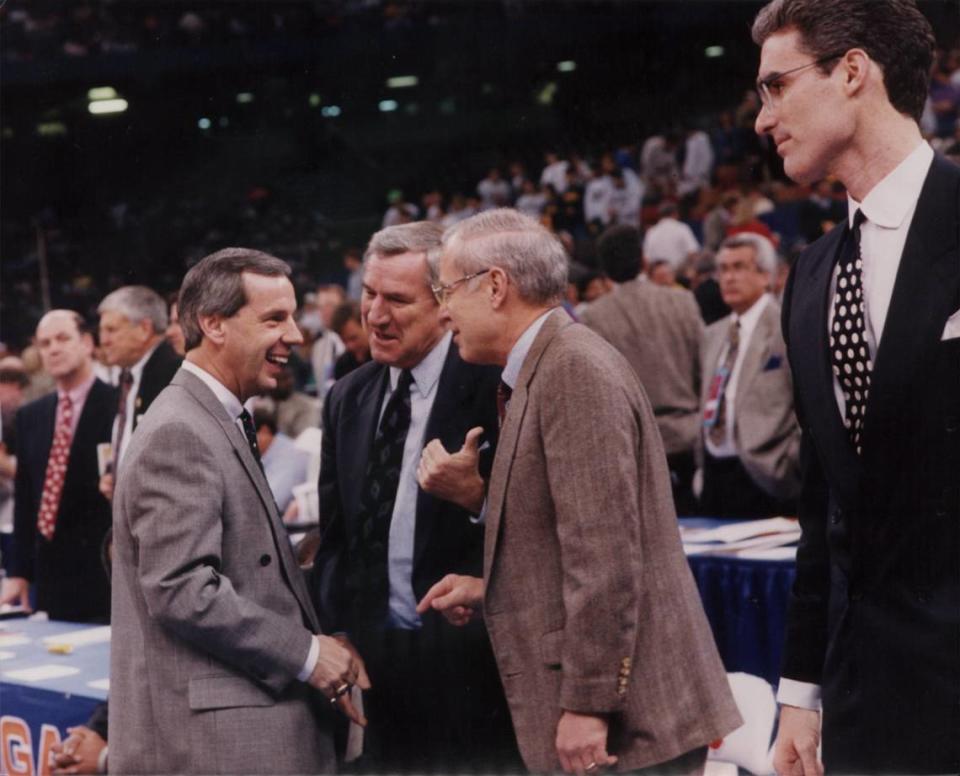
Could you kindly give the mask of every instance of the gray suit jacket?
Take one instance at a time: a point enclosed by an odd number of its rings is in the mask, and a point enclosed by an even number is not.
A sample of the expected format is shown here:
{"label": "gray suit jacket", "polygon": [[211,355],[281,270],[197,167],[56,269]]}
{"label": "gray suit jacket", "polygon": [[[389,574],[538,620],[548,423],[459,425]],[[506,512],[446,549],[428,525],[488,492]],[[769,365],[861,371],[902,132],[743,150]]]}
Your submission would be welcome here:
{"label": "gray suit jacket", "polygon": [[610,715],[609,751],[619,756],[617,770],[629,771],[666,761],[722,737],[741,723],[680,541],[663,448],[646,395],[626,360],[602,339],[558,310],[547,319],[526,357],[502,427],[488,492],[484,558],[485,616],[522,756],[532,772],[560,771],[555,748],[556,725],[563,709]]}
{"label": "gray suit jacket", "polygon": [[[800,429],[795,416],[793,384],[780,325],[780,306],[771,298],[760,316],[740,368],[734,401],[734,438],[741,462],[756,485],[775,498],[790,499],[798,496],[800,484],[799,450],[800,446]],[[728,316],[710,325],[705,331],[702,350],[704,383],[701,395],[702,407],[706,403],[710,379],[716,370],[727,339],[732,317]]]}
{"label": "gray suit jacket", "polygon": [[114,540],[111,661],[110,770],[119,773],[304,773],[334,770],[332,743],[317,715],[317,694],[295,679],[309,654],[311,633],[320,631],[308,592],[266,482],[240,430],[211,391],[196,376],[181,370],[155,401],[133,435],[119,477],[114,502]]}
{"label": "gray suit jacket", "polygon": [[667,454],[694,451],[699,433],[700,344],[703,324],[694,296],[686,290],[661,287],[638,278],[618,286],[610,293],[590,304],[580,316],[583,323],[593,329],[622,353],[639,377],[651,403]]}

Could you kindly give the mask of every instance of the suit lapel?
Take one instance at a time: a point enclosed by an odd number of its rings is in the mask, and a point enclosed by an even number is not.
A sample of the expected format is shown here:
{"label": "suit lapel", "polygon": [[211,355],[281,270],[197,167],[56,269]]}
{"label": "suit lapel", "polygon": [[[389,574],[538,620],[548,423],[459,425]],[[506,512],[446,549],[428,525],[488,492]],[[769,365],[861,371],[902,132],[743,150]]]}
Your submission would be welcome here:
{"label": "suit lapel", "polygon": [[220,426],[255,489],[264,509],[288,583],[314,628],[319,629],[303,576],[294,558],[288,534],[277,511],[276,504],[263,471],[257,462],[242,432],[210,389],[196,376],[181,369],[171,383],[181,385],[208,411]]}
{"label": "suit lapel", "polygon": [[710,327],[707,331],[704,353],[704,362],[708,370],[702,376],[701,394],[702,406],[706,403],[710,393],[712,379],[719,365],[720,356],[727,338],[727,333],[729,329],[731,318],[728,316],[723,318],[720,325]]}
{"label": "suit lapel", "polygon": [[948,162],[935,158],[923,187],[903,251],[874,367],[864,425],[864,455],[869,456],[881,449],[888,424],[896,420],[908,398],[908,391],[924,360],[930,357],[939,341],[946,320],[955,308],[960,280],[960,268],[957,261],[958,239],[958,206],[957,175],[948,173],[944,168]]}
{"label": "suit lapel", "polygon": [[741,364],[737,381],[735,403],[739,405],[741,397],[745,396],[750,386],[762,369],[770,355],[770,344],[775,328],[779,324],[777,311],[772,302],[768,300],[752,334],[743,360]]}
{"label": "suit lapel", "polygon": [[529,393],[529,387],[541,359],[549,344],[560,331],[573,322],[564,310],[557,308],[544,322],[525,358],[501,429],[489,485],[487,511],[485,519],[484,566],[484,578],[488,580],[498,539],[504,499],[523,421],[526,412]]}

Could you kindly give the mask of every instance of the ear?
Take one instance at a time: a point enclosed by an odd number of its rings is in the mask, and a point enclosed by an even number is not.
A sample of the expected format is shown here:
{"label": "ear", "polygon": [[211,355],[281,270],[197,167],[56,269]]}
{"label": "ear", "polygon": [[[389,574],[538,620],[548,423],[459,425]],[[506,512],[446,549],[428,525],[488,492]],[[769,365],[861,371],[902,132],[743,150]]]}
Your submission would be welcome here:
{"label": "ear", "polygon": [[198,316],[198,323],[204,337],[216,345],[222,346],[225,340],[225,318],[215,313],[214,315]]}
{"label": "ear", "polygon": [[95,350],[95,343],[92,334],[88,333],[81,333],[81,339],[82,343],[88,357],[92,357]]}
{"label": "ear", "polygon": [[489,270],[490,286],[489,296],[493,309],[500,309],[506,301],[510,280],[506,273],[499,267],[494,266]]}
{"label": "ear", "polygon": [[859,48],[852,48],[841,59],[837,69],[841,70],[843,77],[843,87],[846,94],[851,97],[861,92],[867,84],[872,74],[872,68],[878,67],[864,50]]}

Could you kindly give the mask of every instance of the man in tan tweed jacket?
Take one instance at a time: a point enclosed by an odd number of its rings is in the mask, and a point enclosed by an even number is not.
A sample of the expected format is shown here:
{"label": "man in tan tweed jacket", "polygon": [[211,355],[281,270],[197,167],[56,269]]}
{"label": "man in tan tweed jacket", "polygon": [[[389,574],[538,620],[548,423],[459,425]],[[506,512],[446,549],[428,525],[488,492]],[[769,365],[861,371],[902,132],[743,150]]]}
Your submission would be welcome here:
{"label": "man in tan tweed jacket", "polygon": [[466,220],[446,232],[435,290],[465,361],[503,365],[505,413],[487,496],[483,579],[450,575],[432,587],[419,606],[443,611],[453,623],[463,623],[483,611],[525,765],[533,771],[590,774],[609,768],[627,772],[656,766],[656,772],[698,773],[703,767],[707,745],[741,724],[679,540],[663,448],[650,405],[631,367],[617,351],[555,307],[566,282],[566,257],[558,241],[534,220],[510,210],[492,210]]}

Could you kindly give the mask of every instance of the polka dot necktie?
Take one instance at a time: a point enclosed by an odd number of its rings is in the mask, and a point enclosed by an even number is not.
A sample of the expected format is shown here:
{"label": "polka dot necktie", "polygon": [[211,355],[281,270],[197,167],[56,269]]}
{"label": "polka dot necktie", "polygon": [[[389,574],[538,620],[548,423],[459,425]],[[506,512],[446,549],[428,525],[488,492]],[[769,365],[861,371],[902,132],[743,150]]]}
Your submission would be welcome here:
{"label": "polka dot necktie", "polygon": [[862,432],[871,379],[872,365],[865,333],[864,304],[862,284],[862,259],[860,249],[861,225],[866,220],[862,210],[857,211],[852,229],[847,233],[841,252],[833,305],[833,320],[830,332],[831,361],[834,374],[839,382],[845,401],[844,422],[858,455],[862,454]]}
{"label": "polka dot necktie", "polygon": [[60,402],[59,413],[47,466],[38,516],[38,530],[45,539],[52,540],[54,534],[59,507],[63,490],[66,471],[69,459],[72,436],[73,403],[69,396],[65,395]]}

